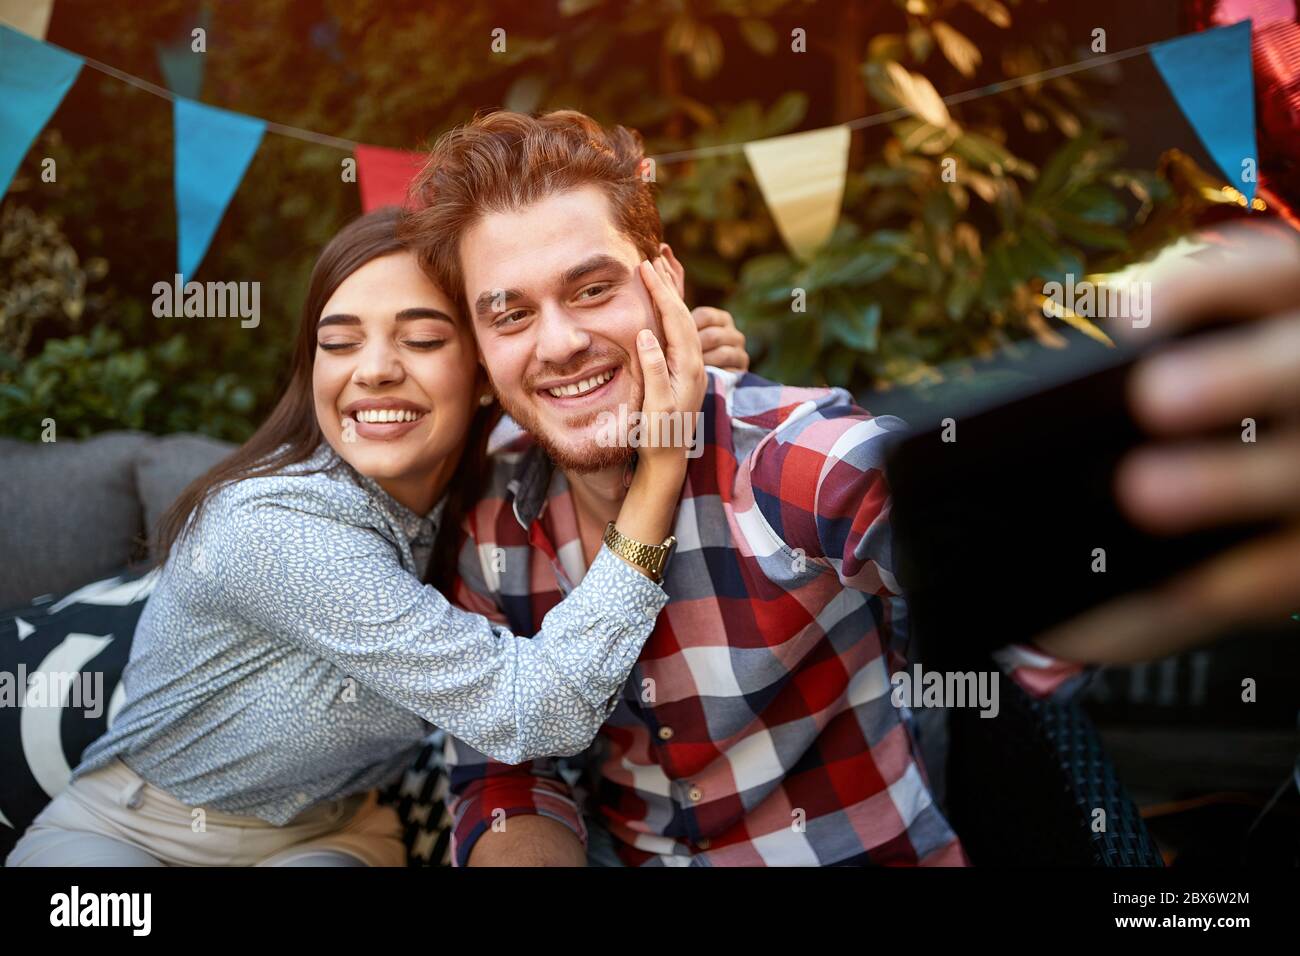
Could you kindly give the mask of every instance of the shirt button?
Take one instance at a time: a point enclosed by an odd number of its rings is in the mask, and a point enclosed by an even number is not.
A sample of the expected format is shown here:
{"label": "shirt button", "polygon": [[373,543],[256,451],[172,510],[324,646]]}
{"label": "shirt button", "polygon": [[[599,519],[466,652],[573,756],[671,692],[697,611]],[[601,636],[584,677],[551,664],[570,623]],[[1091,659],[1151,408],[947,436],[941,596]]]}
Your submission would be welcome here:
{"label": "shirt button", "polygon": [[701,788],[697,786],[692,786],[688,792],[689,799],[693,802],[699,802],[703,796],[703,792]]}
{"label": "shirt button", "polygon": [[658,731],[658,736],[661,740],[666,741],[672,738],[674,734],[674,732],[672,728],[668,726],[661,726]]}

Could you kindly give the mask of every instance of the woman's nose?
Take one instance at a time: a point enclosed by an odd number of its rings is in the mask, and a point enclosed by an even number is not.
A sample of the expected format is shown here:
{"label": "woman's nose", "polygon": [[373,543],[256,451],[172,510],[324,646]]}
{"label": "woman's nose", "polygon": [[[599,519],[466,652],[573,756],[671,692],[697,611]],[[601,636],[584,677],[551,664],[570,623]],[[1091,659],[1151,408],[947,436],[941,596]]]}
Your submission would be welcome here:
{"label": "woman's nose", "polygon": [[403,380],[405,375],[404,368],[395,349],[385,343],[374,343],[363,348],[358,358],[358,363],[353,375],[353,380],[356,384],[372,388],[399,383]]}

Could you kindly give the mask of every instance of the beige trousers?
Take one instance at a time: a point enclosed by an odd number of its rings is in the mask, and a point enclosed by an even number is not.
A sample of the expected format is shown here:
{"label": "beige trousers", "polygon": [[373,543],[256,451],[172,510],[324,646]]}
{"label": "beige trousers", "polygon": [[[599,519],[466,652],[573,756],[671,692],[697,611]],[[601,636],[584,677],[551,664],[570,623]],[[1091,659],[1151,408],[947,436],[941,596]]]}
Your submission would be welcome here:
{"label": "beige trousers", "polygon": [[72,782],[39,814],[5,860],[7,866],[405,866],[406,855],[399,818],[392,807],[379,804],[376,790],[316,805],[281,827],[253,817],[187,806],[139,777],[122,760],[117,760]]}

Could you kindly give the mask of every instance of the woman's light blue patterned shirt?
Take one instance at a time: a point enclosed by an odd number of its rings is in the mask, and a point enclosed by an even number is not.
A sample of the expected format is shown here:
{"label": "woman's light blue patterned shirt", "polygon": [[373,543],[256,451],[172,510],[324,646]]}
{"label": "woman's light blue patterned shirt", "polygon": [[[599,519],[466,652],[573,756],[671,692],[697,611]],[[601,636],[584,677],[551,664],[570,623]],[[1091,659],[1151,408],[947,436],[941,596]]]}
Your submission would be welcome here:
{"label": "woman's light blue patterned shirt", "polygon": [[139,622],[123,679],[126,700],[108,732],[87,749],[73,779],[119,757],[142,777],[185,803],[285,823],[311,805],[388,783],[410,762],[433,724],[506,763],[585,750],[610,712],[666,598],[663,589],[603,547],[581,585],[548,615],[532,639],[452,606],[434,587],[422,583],[442,503],[424,518],[408,510],[322,444],[309,460],[271,477],[244,479],[219,490],[164,566]]}

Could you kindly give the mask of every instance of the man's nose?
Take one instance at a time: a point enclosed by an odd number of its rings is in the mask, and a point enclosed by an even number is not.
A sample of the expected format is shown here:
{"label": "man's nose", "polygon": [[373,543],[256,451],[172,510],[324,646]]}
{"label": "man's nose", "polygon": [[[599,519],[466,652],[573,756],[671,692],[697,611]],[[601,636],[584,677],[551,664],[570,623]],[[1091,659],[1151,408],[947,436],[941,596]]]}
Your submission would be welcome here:
{"label": "man's nose", "polygon": [[574,357],[590,347],[592,337],[563,308],[547,305],[540,310],[536,347],[536,358],[541,363],[552,365],[564,365]]}
{"label": "man's nose", "polygon": [[358,357],[358,363],[353,374],[353,382],[366,388],[376,388],[400,383],[405,378],[405,371],[395,348],[389,342],[377,341],[364,345]]}

